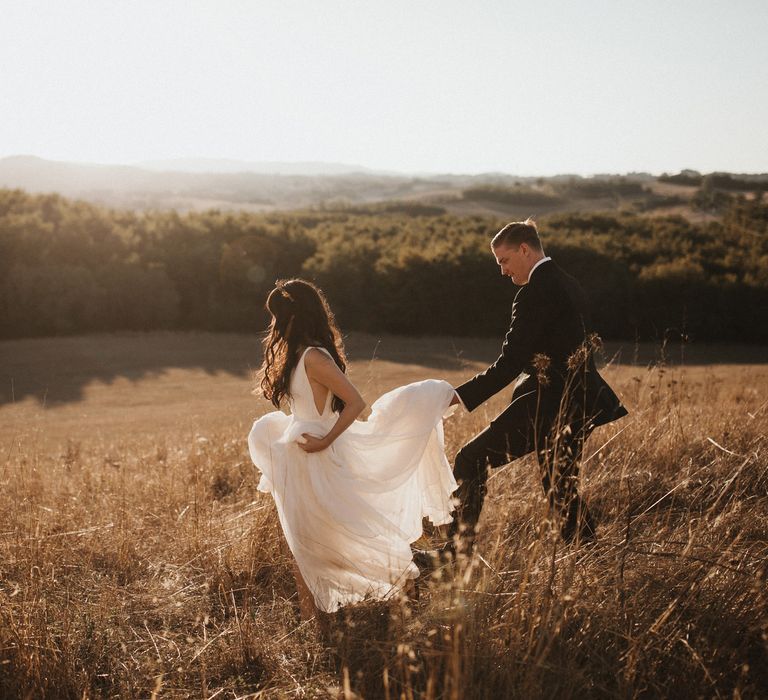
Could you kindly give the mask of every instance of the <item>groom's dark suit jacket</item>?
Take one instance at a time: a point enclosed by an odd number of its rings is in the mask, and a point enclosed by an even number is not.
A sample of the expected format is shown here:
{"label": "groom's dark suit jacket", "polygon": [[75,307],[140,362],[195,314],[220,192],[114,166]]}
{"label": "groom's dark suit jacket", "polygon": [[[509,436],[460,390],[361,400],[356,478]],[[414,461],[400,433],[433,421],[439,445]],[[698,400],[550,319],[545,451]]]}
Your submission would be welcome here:
{"label": "groom's dark suit jacket", "polygon": [[523,372],[529,377],[513,391],[512,404],[527,404],[524,413],[535,418],[536,428],[550,429],[560,415],[566,424],[578,423],[587,429],[613,421],[627,414],[617,396],[597,371],[589,344],[590,327],[585,295],[577,281],[549,259],[539,265],[531,274],[529,282],[517,292],[512,309],[512,319],[498,359],[486,370],[456,389],[467,410],[471,411],[511,383]]}

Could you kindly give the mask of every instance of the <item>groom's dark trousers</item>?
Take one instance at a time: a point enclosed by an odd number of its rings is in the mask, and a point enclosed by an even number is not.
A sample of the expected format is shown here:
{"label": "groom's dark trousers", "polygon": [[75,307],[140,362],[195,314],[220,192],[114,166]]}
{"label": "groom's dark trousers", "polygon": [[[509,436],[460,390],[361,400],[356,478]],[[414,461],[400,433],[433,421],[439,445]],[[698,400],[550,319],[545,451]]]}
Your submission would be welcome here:
{"label": "groom's dark trousers", "polygon": [[616,395],[598,373],[593,358],[596,341],[590,330],[585,295],[575,279],[549,260],[542,263],[532,272],[528,283],[518,291],[513,304],[511,324],[498,359],[484,371],[457,388],[457,394],[470,412],[524,374],[525,378],[516,384],[510,404],[488,427],[462,447],[456,457],[454,472],[459,485],[456,495],[460,501],[449,534],[462,533],[464,543],[471,549],[475,529],[483,504],[489,467],[498,467],[533,451],[537,456],[543,488],[552,509],[560,521],[561,533],[565,540],[594,538],[595,522],[578,493],[578,471],[585,440],[593,429],[628,414]]}

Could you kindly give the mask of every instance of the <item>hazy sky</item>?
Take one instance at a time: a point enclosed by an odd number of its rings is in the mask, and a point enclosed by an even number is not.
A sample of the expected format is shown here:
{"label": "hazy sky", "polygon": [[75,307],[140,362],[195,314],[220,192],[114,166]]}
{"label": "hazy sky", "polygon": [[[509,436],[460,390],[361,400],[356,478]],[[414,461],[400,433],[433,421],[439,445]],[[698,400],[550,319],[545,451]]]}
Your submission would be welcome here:
{"label": "hazy sky", "polygon": [[0,156],[24,153],[55,159],[110,163],[195,156],[252,160],[333,161],[401,171],[464,172],[502,171],[519,174],[700,170],[768,171],[768,0],[652,0],[625,2],[618,0],[465,0],[304,0],[198,1],[0,0]]}

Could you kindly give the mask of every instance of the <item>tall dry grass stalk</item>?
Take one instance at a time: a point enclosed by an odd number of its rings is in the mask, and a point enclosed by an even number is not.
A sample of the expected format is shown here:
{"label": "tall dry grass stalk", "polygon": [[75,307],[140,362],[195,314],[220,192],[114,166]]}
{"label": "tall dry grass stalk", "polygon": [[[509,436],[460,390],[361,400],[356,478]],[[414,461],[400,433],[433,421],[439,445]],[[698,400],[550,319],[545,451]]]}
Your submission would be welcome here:
{"label": "tall dry grass stalk", "polygon": [[[549,518],[532,457],[521,460],[492,474],[474,559],[438,573],[422,588],[419,599],[363,604],[324,618],[323,625],[299,623],[290,563],[271,500],[255,490],[255,477],[240,430],[197,437],[171,433],[164,442],[136,439],[122,443],[72,442],[60,453],[39,452],[31,441],[16,440],[2,457],[0,473],[0,696],[9,698],[174,697],[514,698],[757,697],[768,694],[768,597],[766,590],[768,539],[768,371],[759,369],[752,375],[732,369],[626,368],[611,369],[609,376],[633,414],[596,432],[587,442],[582,488],[599,519],[599,543],[585,550],[564,546]],[[450,420],[446,429],[450,455],[485,423],[482,410]]]}

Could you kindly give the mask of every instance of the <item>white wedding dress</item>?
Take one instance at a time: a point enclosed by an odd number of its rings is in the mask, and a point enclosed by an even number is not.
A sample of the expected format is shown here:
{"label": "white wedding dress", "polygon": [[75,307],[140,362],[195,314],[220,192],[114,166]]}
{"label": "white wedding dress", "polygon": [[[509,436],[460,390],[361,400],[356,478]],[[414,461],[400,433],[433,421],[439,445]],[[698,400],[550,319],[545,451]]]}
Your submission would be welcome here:
{"label": "white wedding dress", "polygon": [[402,587],[406,581],[419,575],[409,545],[421,536],[424,515],[437,525],[450,522],[456,483],[445,455],[442,419],[455,392],[449,383],[437,380],[425,380],[394,389],[375,401],[368,421],[356,421],[326,450],[308,454],[299,447],[302,433],[325,436],[338,417],[331,409],[332,397],[330,390],[322,413],[317,410],[304,363],[307,349],[302,355],[290,381],[290,416],[276,410],[255,421],[247,439],[251,458],[261,474],[258,490],[272,493],[285,537],[318,608],[327,612],[368,597],[385,598]]}

